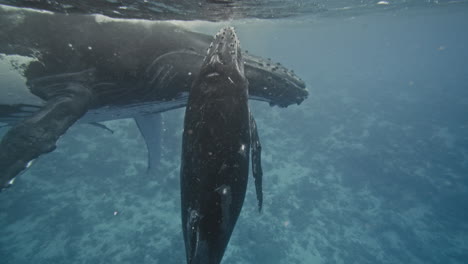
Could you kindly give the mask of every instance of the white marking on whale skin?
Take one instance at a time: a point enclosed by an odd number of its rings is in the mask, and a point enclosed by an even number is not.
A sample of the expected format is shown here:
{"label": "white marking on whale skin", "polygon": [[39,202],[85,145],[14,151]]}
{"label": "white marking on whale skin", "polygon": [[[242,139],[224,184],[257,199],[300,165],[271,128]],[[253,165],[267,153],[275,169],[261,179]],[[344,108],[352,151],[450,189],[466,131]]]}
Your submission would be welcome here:
{"label": "white marking on whale skin", "polygon": [[220,75],[220,74],[216,72],[213,72],[205,76],[208,78],[210,78],[215,77]]}
{"label": "white marking on whale skin", "polygon": [[[189,208],[188,210],[189,216],[188,220],[187,218],[186,229],[189,230],[195,230],[195,228],[200,220],[200,219],[204,218],[199,214],[198,210]],[[198,242],[198,237],[196,238],[197,242]],[[200,232],[197,232],[197,236],[198,234]]]}
{"label": "white marking on whale skin", "polygon": [[388,5],[391,4],[387,1],[380,1],[376,4],[379,5]]}
{"label": "white marking on whale skin", "polygon": [[13,178],[8,182],[8,185],[13,185],[16,179],[16,178],[17,177]]}
{"label": "white marking on whale skin", "polygon": [[188,210],[189,212],[189,219],[188,224],[190,224],[189,228],[190,227],[194,227],[193,226],[192,224],[199,220],[200,218],[201,220],[201,216],[196,209],[189,208]]}
{"label": "white marking on whale skin", "polygon": [[198,226],[200,219],[204,217],[202,216],[201,216],[197,210],[189,208],[188,210],[189,216],[186,223],[186,230],[190,230],[189,233],[190,240],[194,241],[192,237],[194,233],[195,235],[195,242],[193,246],[192,244],[192,252],[197,252],[200,242],[200,232],[198,232]]}
{"label": "white marking on whale skin", "polygon": [[[215,189],[215,191],[224,196],[228,196],[228,200],[225,200],[230,203],[231,199],[230,194],[231,196],[231,190],[230,186],[226,185],[225,186],[224,184],[219,187]],[[223,201],[224,203],[224,198]]]}
{"label": "white marking on whale skin", "polygon": [[246,146],[245,144],[241,144],[240,148],[238,152],[240,154],[243,156],[247,155],[246,154]]}
{"label": "white marking on whale skin", "polygon": [[221,196],[221,208],[223,217],[224,218],[220,221],[225,222],[221,224],[224,226],[231,218],[230,212],[230,208],[232,204],[232,194],[231,187],[228,185],[224,184],[214,190]]}
{"label": "white marking on whale skin", "polygon": [[[16,11],[20,10],[23,11],[27,10],[27,12],[32,12],[46,14],[51,15],[55,15],[55,13],[51,11],[43,10],[37,10],[35,9],[18,7],[2,5],[2,7],[0,7],[6,11]],[[22,14],[20,15],[16,15],[14,16],[20,18],[24,20],[24,15]]]}
{"label": "white marking on whale skin", "polygon": [[30,161],[26,164],[26,168],[30,168],[28,167],[32,166],[33,162],[34,164],[35,159]]}

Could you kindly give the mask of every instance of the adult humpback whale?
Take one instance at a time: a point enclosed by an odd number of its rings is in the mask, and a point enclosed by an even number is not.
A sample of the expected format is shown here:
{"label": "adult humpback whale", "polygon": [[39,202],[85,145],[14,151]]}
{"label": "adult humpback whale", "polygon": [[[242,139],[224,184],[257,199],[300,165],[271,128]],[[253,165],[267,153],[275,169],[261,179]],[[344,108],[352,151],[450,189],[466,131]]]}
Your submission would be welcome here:
{"label": "adult humpback whale", "polygon": [[[76,121],[93,122],[123,118],[135,118],[150,150],[157,149],[157,143],[147,141],[157,129],[157,119],[154,114],[185,106],[190,85],[197,76],[211,37],[203,34],[188,31],[171,23],[157,22],[133,22],[106,19],[101,16],[89,16],[81,15],[71,16],[5,8],[0,8],[0,52],[9,55],[15,54],[35,58],[30,62],[20,67],[27,81],[29,95],[36,98],[35,104],[8,103],[9,95],[1,94],[6,89],[0,89],[0,122],[13,125],[0,143],[0,187],[4,187],[35,158],[54,149],[57,139]],[[284,107],[294,103],[300,104],[307,96],[304,83],[290,71],[279,65],[252,55],[245,54],[245,74],[250,83],[250,97]]]}
{"label": "adult humpback whale", "polygon": [[220,264],[243,204],[246,190],[249,169],[249,151],[252,143],[253,174],[256,181],[257,195],[261,209],[261,186],[260,145],[255,124],[248,107],[248,82],[244,74],[244,65],[238,39],[233,27],[227,27],[217,33],[199,73],[191,88],[185,115],[182,150],[181,181],[181,195],[182,225],[188,264]]}

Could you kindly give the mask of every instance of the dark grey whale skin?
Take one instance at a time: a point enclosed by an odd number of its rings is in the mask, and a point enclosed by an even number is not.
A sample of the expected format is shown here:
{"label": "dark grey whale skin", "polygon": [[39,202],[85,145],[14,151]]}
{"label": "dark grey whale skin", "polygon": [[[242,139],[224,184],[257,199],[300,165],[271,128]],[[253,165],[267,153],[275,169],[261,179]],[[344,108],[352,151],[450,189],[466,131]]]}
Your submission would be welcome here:
{"label": "dark grey whale skin", "polygon": [[[110,20],[100,17],[85,15],[71,15],[40,13],[32,11],[0,8],[0,53],[36,57],[37,61],[23,66],[24,74],[30,86],[44,86],[51,83],[74,81],[85,83],[92,88],[94,95],[93,109],[106,105],[126,105],[136,103],[171,100],[188,91],[199,70],[212,36],[188,31],[169,22],[132,22],[125,20]],[[244,53],[246,76],[250,83],[250,96],[284,107],[302,102],[308,95],[304,82],[291,71],[271,61]],[[53,94],[55,89],[35,88],[33,92],[44,99]]]}
{"label": "dark grey whale skin", "polygon": [[244,202],[249,172],[249,156],[251,141],[250,113],[248,103],[248,82],[244,74],[244,67],[238,38],[233,28],[227,27],[217,33],[206,58],[201,68],[199,76],[194,82],[190,92],[185,116],[182,149],[181,182],[181,203],[182,225],[188,264],[219,264],[221,261]]}
{"label": "dark grey whale skin", "polygon": [[[4,8],[0,8],[0,53],[9,55],[13,54],[37,58],[36,60],[20,67],[32,94],[43,100],[42,105],[4,104],[0,105],[0,121],[14,125],[3,138],[0,144],[0,188],[4,187],[40,155],[54,150],[56,141],[76,120],[102,121],[157,113],[185,106],[190,85],[198,73],[211,38],[206,35],[189,31],[170,23],[160,22],[148,23],[110,20],[99,21],[102,17],[78,15],[53,14]],[[245,55],[245,74],[251,85],[251,98],[266,101],[273,105],[284,107],[294,103],[299,104],[308,96],[304,83],[290,71],[269,61],[250,55]]]}

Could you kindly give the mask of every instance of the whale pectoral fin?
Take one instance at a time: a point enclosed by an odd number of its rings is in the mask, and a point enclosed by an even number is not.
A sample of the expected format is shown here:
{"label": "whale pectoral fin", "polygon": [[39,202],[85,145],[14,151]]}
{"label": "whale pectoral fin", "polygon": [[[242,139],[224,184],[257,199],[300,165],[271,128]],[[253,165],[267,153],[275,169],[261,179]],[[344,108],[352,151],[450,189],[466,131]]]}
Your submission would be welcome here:
{"label": "whale pectoral fin", "polygon": [[114,130],[111,129],[107,126],[101,123],[97,122],[91,122],[87,124],[106,130],[113,134],[114,134]]}
{"label": "whale pectoral fin", "polygon": [[56,147],[56,142],[66,131],[73,123],[86,113],[92,102],[93,97],[91,91],[85,86],[79,83],[64,83],[60,95],[55,96],[50,98],[42,108],[31,116],[23,120],[11,128],[5,135],[0,143],[0,189],[7,187],[20,172],[29,167],[32,161],[42,154],[53,151]]}
{"label": "whale pectoral fin", "polygon": [[144,140],[147,147],[148,155],[148,161],[147,172],[153,174],[158,167],[159,167],[161,155],[161,147],[162,125],[162,114],[156,114],[135,116],[134,119]]}
{"label": "whale pectoral fin", "polygon": [[250,128],[252,155],[252,170],[255,184],[256,194],[258,202],[259,211],[261,212],[263,203],[263,199],[262,182],[263,172],[261,164],[261,145],[258,134],[257,126],[252,114],[250,114]]}

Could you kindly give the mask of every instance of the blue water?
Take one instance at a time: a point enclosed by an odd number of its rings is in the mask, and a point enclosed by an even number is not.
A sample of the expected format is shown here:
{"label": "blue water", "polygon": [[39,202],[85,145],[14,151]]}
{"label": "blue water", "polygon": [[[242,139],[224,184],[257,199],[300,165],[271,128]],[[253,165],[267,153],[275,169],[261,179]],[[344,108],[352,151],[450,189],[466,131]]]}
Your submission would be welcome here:
{"label": "blue water", "polygon": [[[468,5],[451,5],[437,8],[412,8],[357,16],[303,17],[287,20],[234,22],[243,48],[252,53],[272,58],[291,68],[306,81],[311,96],[302,105],[279,109],[260,102],[251,102],[263,147],[264,189],[264,212],[257,213],[255,194],[251,181],[243,210],[224,258],[223,264],[255,263],[259,264],[386,263],[468,263],[468,33]],[[57,150],[40,158],[32,168],[22,175],[11,189],[0,195],[0,263],[160,263],[175,264],[186,263],[180,224],[179,173],[183,109],[164,113],[163,160],[158,176],[146,175],[146,150],[133,120],[107,122],[115,134],[87,125],[75,125],[59,142]],[[220,28],[218,24],[196,25],[211,33]]]}

